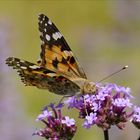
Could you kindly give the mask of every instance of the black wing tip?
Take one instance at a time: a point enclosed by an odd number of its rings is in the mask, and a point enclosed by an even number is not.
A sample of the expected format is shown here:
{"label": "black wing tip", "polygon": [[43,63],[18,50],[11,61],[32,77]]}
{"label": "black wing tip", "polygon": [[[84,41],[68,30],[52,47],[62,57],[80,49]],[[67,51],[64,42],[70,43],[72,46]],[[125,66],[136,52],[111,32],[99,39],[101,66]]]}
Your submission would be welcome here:
{"label": "black wing tip", "polygon": [[12,63],[12,60],[13,62],[15,58],[13,57],[10,57],[6,58],[5,62],[6,60],[6,64],[8,64],[8,65]]}
{"label": "black wing tip", "polygon": [[44,14],[40,13],[38,16],[38,20],[41,21],[39,20],[43,20],[43,18],[50,19]]}
{"label": "black wing tip", "polygon": [[8,59],[7,57],[5,61],[8,61],[13,59],[15,57],[8,57]]}
{"label": "black wing tip", "polygon": [[39,19],[45,16],[44,14],[40,13],[39,12],[38,17]]}

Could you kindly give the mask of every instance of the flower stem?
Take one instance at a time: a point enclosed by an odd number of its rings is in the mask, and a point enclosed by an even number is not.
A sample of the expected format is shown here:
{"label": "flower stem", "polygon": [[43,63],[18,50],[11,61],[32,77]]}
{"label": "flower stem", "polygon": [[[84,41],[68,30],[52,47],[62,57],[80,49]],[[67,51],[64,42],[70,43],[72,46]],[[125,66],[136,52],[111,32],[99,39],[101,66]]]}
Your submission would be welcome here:
{"label": "flower stem", "polygon": [[104,140],[109,140],[109,137],[108,130],[104,130]]}

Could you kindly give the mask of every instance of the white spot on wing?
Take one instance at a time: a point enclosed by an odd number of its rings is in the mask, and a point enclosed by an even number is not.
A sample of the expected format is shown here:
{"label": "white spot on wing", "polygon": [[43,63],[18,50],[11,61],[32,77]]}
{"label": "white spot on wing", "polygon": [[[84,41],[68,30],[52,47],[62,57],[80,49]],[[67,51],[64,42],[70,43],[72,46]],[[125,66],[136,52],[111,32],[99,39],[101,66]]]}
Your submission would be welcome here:
{"label": "white spot on wing", "polygon": [[41,19],[40,23],[42,24],[43,22]]}
{"label": "white spot on wing", "polygon": [[33,66],[29,66],[29,68],[34,69],[40,68],[40,67],[36,65],[31,65]]}
{"label": "white spot on wing", "polygon": [[45,23],[45,26],[47,26],[47,23]]}
{"label": "white spot on wing", "polygon": [[20,66],[19,62],[18,64],[17,62],[17,66]]}
{"label": "white spot on wing", "polygon": [[45,42],[41,40],[41,44],[44,45],[45,43]]}
{"label": "white spot on wing", "polygon": [[47,41],[50,41],[50,35],[46,34],[46,37]]}
{"label": "white spot on wing", "polygon": [[24,60],[20,60],[21,63],[25,63],[25,61]]}
{"label": "white spot on wing", "polygon": [[73,52],[71,51],[69,51],[70,55],[73,56]]}
{"label": "white spot on wing", "polygon": [[47,75],[51,77],[56,76],[56,74],[54,73],[48,73]]}
{"label": "white spot on wing", "polygon": [[58,39],[57,35],[55,34],[57,33],[53,33],[52,37],[56,40]]}
{"label": "white spot on wing", "polygon": [[65,50],[64,53],[67,57],[69,56],[73,56],[72,52],[70,51]]}
{"label": "white spot on wing", "polygon": [[56,40],[61,38],[62,36],[60,32],[55,32],[57,33],[53,33],[52,37]]}
{"label": "white spot on wing", "polygon": [[59,32],[57,32],[57,33],[60,39],[62,36],[63,35]]}
{"label": "white spot on wing", "polygon": [[52,23],[50,19],[49,18],[48,24],[52,25]]}
{"label": "white spot on wing", "polygon": [[23,66],[21,66],[21,69],[27,69],[27,67]]}

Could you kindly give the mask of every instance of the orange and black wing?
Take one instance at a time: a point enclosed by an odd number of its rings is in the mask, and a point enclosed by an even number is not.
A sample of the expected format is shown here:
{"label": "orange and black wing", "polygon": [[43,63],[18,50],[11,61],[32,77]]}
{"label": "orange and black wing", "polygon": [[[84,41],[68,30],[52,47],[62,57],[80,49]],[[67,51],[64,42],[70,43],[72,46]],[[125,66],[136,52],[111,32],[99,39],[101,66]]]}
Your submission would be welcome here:
{"label": "orange and black wing", "polygon": [[73,53],[62,35],[57,28],[48,17],[43,14],[40,14],[38,20],[39,18],[39,30],[41,34],[40,37],[42,43],[41,46],[41,55],[40,53],[41,60],[39,61],[38,62],[39,65],[44,67],[52,71],[65,76],[68,77],[74,78],[78,77],[85,78],[86,80],[86,76],[83,70],[79,64],[77,60],[74,56]]}
{"label": "orange and black wing", "polygon": [[27,61],[21,60],[17,58],[11,57],[10,57],[6,59],[6,64],[8,64],[8,66],[12,66],[14,70],[15,69],[16,69],[20,76],[23,83],[27,86],[37,86],[35,87],[43,89],[47,89],[51,92],[56,93],[54,94],[65,95],[75,95],[80,90],[79,86],[78,86],[74,83],[65,77],[60,75],[58,75],[54,72],[45,68],[29,62]]}

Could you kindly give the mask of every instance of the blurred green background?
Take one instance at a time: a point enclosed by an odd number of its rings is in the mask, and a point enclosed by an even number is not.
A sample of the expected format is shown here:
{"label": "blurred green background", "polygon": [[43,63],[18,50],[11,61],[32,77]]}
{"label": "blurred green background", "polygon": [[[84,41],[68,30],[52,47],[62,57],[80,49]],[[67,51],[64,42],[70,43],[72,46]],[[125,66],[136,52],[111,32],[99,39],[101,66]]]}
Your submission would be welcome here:
{"label": "blurred green background", "polygon": [[[136,97],[132,102],[136,104],[140,104],[140,35],[140,1],[136,0],[122,0],[118,1],[112,0],[96,0],[90,1],[78,0],[74,1],[66,0],[23,0],[0,0],[0,91],[0,139],[3,140],[37,140],[42,139],[36,136],[32,136],[32,133],[38,128],[44,127],[39,123],[34,121],[42,108],[50,102],[57,102],[61,97],[50,93],[45,90],[40,90],[34,87],[25,87],[20,81],[15,71],[5,65],[5,59],[9,56],[15,56],[35,63],[39,57],[40,49],[40,44],[38,28],[38,13],[45,13],[56,25],[60,30],[76,55],[90,80],[96,82],[125,65],[129,65],[128,69],[108,79],[103,82],[111,82],[128,87],[132,88],[132,94]],[[76,118],[78,125],[78,130],[73,140],[86,140],[84,139],[93,140],[103,140],[103,133],[99,128],[95,127],[89,130],[85,130],[81,125],[82,121]],[[127,124],[125,130],[121,131],[114,127],[110,130],[110,140],[120,140],[118,139],[128,140],[137,139],[139,132],[133,125]],[[73,110],[64,110],[64,114],[70,115],[72,117],[77,118],[78,113]]]}

